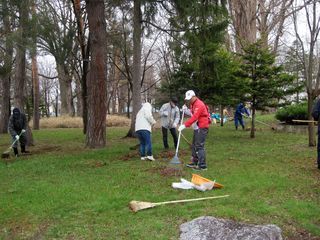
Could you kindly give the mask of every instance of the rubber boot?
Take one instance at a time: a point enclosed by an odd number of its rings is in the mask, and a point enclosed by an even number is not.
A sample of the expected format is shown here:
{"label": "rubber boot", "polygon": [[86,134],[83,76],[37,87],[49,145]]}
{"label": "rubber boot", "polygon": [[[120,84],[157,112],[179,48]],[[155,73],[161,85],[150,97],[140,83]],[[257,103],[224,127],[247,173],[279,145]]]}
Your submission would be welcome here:
{"label": "rubber boot", "polygon": [[21,145],[21,153],[29,153],[29,151],[26,151],[25,146],[26,145]]}
{"label": "rubber boot", "polygon": [[18,157],[18,149],[14,147],[13,149],[15,157]]}

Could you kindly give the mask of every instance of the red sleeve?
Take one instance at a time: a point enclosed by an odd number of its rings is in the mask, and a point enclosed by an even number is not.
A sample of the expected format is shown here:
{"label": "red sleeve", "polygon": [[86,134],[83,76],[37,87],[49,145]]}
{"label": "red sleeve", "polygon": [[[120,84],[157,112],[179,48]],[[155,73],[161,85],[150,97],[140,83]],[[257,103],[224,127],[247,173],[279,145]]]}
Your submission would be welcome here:
{"label": "red sleeve", "polygon": [[190,127],[192,124],[198,120],[200,115],[203,111],[205,106],[204,105],[196,104],[198,105],[194,106],[193,110],[193,114],[191,118],[187,120],[184,124],[186,127]]}

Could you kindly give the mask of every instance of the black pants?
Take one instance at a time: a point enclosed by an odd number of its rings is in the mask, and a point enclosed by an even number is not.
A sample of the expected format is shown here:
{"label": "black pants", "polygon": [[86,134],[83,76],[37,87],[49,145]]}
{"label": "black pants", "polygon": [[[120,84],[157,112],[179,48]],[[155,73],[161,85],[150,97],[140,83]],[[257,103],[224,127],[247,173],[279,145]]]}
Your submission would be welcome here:
{"label": "black pants", "polygon": [[[168,141],[168,129],[164,127],[162,127],[163,142],[164,148],[169,148]],[[175,148],[176,150],[178,138],[177,135],[176,128],[171,128],[169,129],[171,134],[173,138]]]}
{"label": "black pants", "polygon": [[198,128],[200,129],[194,130],[194,132],[192,146],[192,155],[193,159],[192,161],[196,163],[201,167],[206,167],[206,155],[204,145],[205,147],[205,141],[208,134],[208,128]]}

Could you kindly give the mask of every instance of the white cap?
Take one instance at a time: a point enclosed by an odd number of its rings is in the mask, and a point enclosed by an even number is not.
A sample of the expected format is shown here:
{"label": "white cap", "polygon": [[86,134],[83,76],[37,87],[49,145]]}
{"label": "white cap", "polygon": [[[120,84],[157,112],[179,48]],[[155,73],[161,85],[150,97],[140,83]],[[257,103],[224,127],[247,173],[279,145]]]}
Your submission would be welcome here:
{"label": "white cap", "polygon": [[196,96],[194,91],[192,90],[188,90],[185,94],[185,100],[189,100],[194,96]]}

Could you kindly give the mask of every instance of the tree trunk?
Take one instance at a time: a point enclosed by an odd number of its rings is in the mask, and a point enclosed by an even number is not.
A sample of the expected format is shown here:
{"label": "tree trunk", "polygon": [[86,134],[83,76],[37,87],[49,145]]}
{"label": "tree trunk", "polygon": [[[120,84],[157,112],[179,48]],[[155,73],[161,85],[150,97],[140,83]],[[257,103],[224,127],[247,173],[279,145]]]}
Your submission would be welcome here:
{"label": "tree trunk", "polygon": [[[28,21],[29,3],[27,0],[19,2],[19,12],[20,16],[19,21],[19,34],[17,42],[16,53],[16,63],[14,87],[14,107],[18,107],[24,113],[25,101],[25,97],[24,92],[25,94],[26,72],[26,41],[25,43],[26,37],[26,31],[28,26],[27,19]],[[31,129],[28,124],[27,129],[27,145],[34,145],[33,141],[33,137]],[[28,120],[29,122],[29,117]]]}
{"label": "tree trunk", "polygon": [[[32,83],[33,89],[33,129],[38,130],[39,130],[40,115],[39,110],[40,99],[39,80],[38,70],[37,57],[37,48],[36,50],[37,44],[37,37],[34,33],[33,38],[33,49],[31,50],[32,68]],[[32,7],[32,17],[35,18],[36,12],[36,5],[34,1],[33,0]],[[35,24],[33,27],[37,27]]]}
{"label": "tree trunk", "polygon": [[20,44],[19,43],[16,49],[16,67],[15,71],[14,88],[14,97],[13,101],[14,107],[18,107],[20,110],[24,112],[25,100],[24,94],[25,92],[25,83],[26,73],[25,69],[26,65],[26,59],[25,54],[26,52],[25,47]]}
{"label": "tree trunk", "polygon": [[11,25],[9,17],[9,13],[7,4],[7,0],[2,0],[2,7],[3,9],[2,13],[4,32],[8,35],[4,36],[6,37],[5,42],[5,50],[6,52],[3,60],[4,62],[3,69],[3,73],[1,77],[1,82],[2,92],[1,103],[2,109],[0,117],[0,133],[7,133],[8,131],[8,125],[10,114],[11,114],[10,109],[10,80],[12,68],[13,49],[13,45],[11,39],[10,41],[9,36],[11,33],[11,29],[10,25]]}
{"label": "tree trunk", "polygon": [[243,45],[253,43],[256,41],[257,28],[256,25],[256,18],[257,0],[229,0],[230,13],[233,23],[235,29],[236,39],[236,52],[242,52]]}
{"label": "tree trunk", "polygon": [[57,64],[57,69],[59,82],[60,88],[61,108],[61,110],[60,114],[63,115],[68,115],[72,117],[74,116],[75,112],[73,102],[71,80],[67,70],[66,71],[65,66],[63,66],[58,63]]}
{"label": "tree trunk", "polygon": [[83,129],[83,133],[85,134],[87,130],[88,113],[87,104],[87,77],[89,64],[88,63],[90,49],[88,44],[89,40],[88,40],[86,44],[85,38],[85,33],[83,21],[81,14],[81,5],[80,0],[73,0],[74,11],[76,18],[78,29],[78,40],[80,45],[82,60],[82,70],[81,85],[82,107]]}
{"label": "tree trunk", "polygon": [[39,106],[40,99],[39,84],[39,80],[37,62],[37,58],[36,54],[32,56],[32,73],[33,91],[33,129],[38,130],[39,130],[39,123],[40,119]]}
{"label": "tree trunk", "polygon": [[255,112],[256,110],[254,106],[252,108],[252,113],[251,117],[252,115],[251,123],[251,127],[250,136],[251,138],[255,138],[255,120],[254,122],[255,118]]}
{"label": "tree trunk", "polygon": [[83,111],[83,103],[81,87],[81,81],[82,80],[78,79],[76,81],[76,90],[75,88],[76,94],[76,116],[82,117]]}
{"label": "tree trunk", "polygon": [[86,136],[86,146],[92,148],[100,148],[105,146],[106,142],[106,71],[105,62],[106,56],[105,52],[106,34],[106,26],[104,10],[105,10],[105,5],[103,0],[98,0],[94,1],[86,0],[86,7],[88,15],[88,19],[90,36],[90,45],[91,55],[90,70],[87,83],[88,102],[88,120]]}
{"label": "tree trunk", "polygon": [[133,83],[132,100],[132,107],[131,124],[130,129],[126,137],[134,137],[136,115],[141,107],[141,37],[142,33],[141,24],[142,19],[141,6],[141,0],[134,0],[134,6],[133,29],[133,68],[132,79]]}

